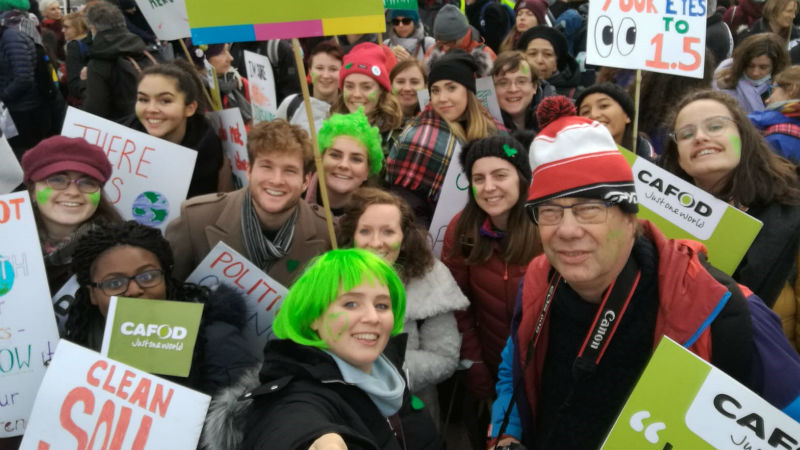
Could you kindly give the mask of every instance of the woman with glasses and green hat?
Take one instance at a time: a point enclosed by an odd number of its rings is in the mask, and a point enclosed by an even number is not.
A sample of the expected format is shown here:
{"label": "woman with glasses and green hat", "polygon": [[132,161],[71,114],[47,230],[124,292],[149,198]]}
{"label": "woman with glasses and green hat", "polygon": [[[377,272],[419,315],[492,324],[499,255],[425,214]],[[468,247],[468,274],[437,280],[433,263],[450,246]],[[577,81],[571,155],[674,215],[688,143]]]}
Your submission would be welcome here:
{"label": "woman with glasses and green hat", "polygon": [[767,144],[734,97],[719,91],[705,90],[688,94],[678,104],[672,118],[667,121],[673,131],[662,158],[662,165],[668,170],[761,221],[763,227],[733,274],[736,281],[747,286],[783,318],[784,331],[796,348],[800,347],[800,335],[796,327],[800,313],[795,292],[800,292],[797,281],[798,244],[800,240],[800,188],[796,166],[770,150]]}
{"label": "woman with glasses and green hat", "polygon": [[246,306],[243,297],[231,287],[221,284],[213,291],[207,288],[175,279],[172,274],[174,262],[172,250],[160,230],[142,225],[133,220],[112,225],[96,227],[78,240],[75,250],[72,265],[80,286],[69,309],[64,338],[96,351],[101,349],[106,318],[111,296],[119,296],[141,299],[155,299],[204,303],[204,308],[189,376],[175,381],[192,388],[210,394],[235,382],[246,369],[258,363],[260,355],[252,355],[242,333],[247,320]]}
{"label": "woman with glasses and green hat", "polygon": [[72,276],[71,261],[77,238],[99,225],[120,222],[122,219],[102,189],[112,174],[112,166],[102,149],[79,138],[70,138],[62,136],[54,136],[42,141],[23,155],[21,163],[24,174],[24,181],[34,205],[34,211],[50,288],[54,293]]}

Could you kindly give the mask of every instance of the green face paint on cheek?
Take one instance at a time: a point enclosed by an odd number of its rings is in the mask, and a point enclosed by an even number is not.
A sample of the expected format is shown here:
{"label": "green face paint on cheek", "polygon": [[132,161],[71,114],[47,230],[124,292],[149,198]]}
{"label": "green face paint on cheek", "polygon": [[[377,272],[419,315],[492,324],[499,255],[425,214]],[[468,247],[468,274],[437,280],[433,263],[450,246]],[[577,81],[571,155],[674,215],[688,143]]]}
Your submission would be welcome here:
{"label": "green face paint on cheek", "polygon": [[398,88],[394,87],[393,86],[391,93],[392,91],[392,94],[396,96],[398,94],[399,90]]}
{"label": "green face paint on cheek", "polygon": [[377,101],[377,93],[378,92],[374,91],[370,93],[369,93],[367,97],[371,102],[376,103]]}
{"label": "green face paint on cheek", "polygon": [[335,343],[339,340],[345,332],[349,326],[349,317],[345,311],[335,313],[329,313],[325,319],[325,325],[327,334]]}
{"label": "green face paint on cheek", "polygon": [[99,203],[101,196],[101,192],[99,191],[97,192],[88,194],[88,197],[90,201],[93,206],[97,206]]}
{"label": "green face paint on cheek", "polygon": [[345,103],[348,101],[348,96],[349,98],[348,91],[344,90],[343,90],[342,93],[342,97]]}
{"label": "green face paint on cheek", "polygon": [[472,189],[472,191],[473,197],[477,198],[477,189],[473,184]]}
{"label": "green face paint on cheek", "polygon": [[46,204],[52,196],[53,192],[52,188],[48,186],[48,187],[45,188],[41,190],[36,192],[37,203],[41,205]]}
{"label": "green face paint on cheek", "polygon": [[616,242],[622,239],[624,235],[622,230],[616,229],[612,230],[610,230],[607,236],[606,240],[608,243],[615,242]]}
{"label": "green face paint on cheek", "polygon": [[397,251],[401,248],[402,242],[402,241],[395,243],[390,245],[390,247],[393,251]]}
{"label": "green face paint on cheek", "polygon": [[741,155],[741,141],[740,136],[736,135],[729,135],[728,137],[732,147],[737,156],[740,157]]}

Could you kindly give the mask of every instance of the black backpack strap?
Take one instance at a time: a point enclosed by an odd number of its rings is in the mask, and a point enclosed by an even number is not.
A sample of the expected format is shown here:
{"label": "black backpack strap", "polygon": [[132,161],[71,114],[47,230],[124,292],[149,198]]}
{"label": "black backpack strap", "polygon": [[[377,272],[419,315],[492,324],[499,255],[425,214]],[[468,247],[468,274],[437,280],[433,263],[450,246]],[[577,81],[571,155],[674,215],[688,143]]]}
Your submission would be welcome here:
{"label": "black backpack strap", "polygon": [[289,104],[287,111],[286,120],[290,122],[295,113],[300,106],[303,102],[303,98],[301,94],[296,94],[292,99]]}

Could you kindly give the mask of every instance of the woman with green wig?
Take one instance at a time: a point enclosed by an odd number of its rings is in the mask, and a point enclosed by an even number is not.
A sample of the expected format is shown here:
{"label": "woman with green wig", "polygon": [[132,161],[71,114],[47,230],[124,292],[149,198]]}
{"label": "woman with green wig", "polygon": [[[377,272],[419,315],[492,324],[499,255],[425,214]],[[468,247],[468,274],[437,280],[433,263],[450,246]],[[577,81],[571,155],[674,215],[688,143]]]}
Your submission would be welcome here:
{"label": "woman with green wig", "polygon": [[273,324],[276,339],[269,341],[265,349],[265,358],[259,376],[261,386],[243,396],[253,400],[244,434],[242,449],[441,449],[441,442],[431,418],[419,401],[412,401],[401,371],[406,335],[401,335],[405,310],[405,291],[393,268],[378,256],[361,249],[332,250],[316,258],[290,289]]}
{"label": "woman with green wig", "polygon": [[[334,114],[324,122],[318,134],[319,151],[321,152],[326,188],[333,216],[341,215],[353,192],[365,183],[370,176],[376,176],[382,170],[384,157],[381,145],[381,136],[377,127],[370,126],[362,107],[350,114]],[[318,175],[313,174],[305,198],[308,203],[322,205]]]}

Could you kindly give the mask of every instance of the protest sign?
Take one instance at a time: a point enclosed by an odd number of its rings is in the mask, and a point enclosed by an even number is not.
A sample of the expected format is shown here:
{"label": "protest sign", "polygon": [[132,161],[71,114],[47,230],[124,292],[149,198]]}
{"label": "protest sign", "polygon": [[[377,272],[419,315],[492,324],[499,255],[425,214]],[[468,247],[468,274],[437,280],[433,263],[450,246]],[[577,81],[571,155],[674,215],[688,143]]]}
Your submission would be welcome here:
{"label": "protest sign", "polygon": [[430,101],[430,95],[428,90],[426,89],[421,89],[417,91],[417,93],[418,101],[420,106],[420,110],[424,110]]}
{"label": "protest sign", "polygon": [[638,217],[652,221],[667,237],[696,240],[703,243],[707,248],[709,261],[716,267],[728,274],[732,274],[747,251],[763,225],[760,221],[752,217],[686,181],[625,149],[620,150],[632,166],[636,191],[639,203]]}
{"label": "protest sign", "polygon": [[158,39],[165,41],[186,38],[191,36],[184,0],[136,0],[136,4]]}
{"label": "protest sign", "polygon": [[40,244],[30,199],[26,191],[0,196],[0,438],[22,435],[46,368],[58,342],[59,337],[55,322]]}
{"label": "protest sign", "polygon": [[23,171],[13,151],[5,137],[0,134],[0,194],[9,193],[22,183],[23,177]]}
{"label": "protest sign", "polygon": [[458,161],[461,150],[461,146],[451,137],[453,147],[448,168],[444,178],[436,208],[432,217],[429,229],[429,238],[434,254],[438,257],[440,256],[447,227],[453,217],[464,208],[467,202],[469,193],[469,182]]}
{"label": "protest sign", "polygon": [[287,292],[286,288],[262,271],[250,261],[227,245],[220,241],[189,276],[186,281],[214,289],[222,283],[239,290],[245,298],[247,307],[247,325],[244,331],[245,336],[254,354],[261,356],[265,345],[272,335],[272,322]]}
{"label": "protest sign", "polygon": [[237,107],[223,110],[205,113],[220,138],[226,156],[230,161],[232,171],[234,178],[234,185],[237,189],[248,185],[247,175],[249,166],[248,161],[249,159],[246,146],[247,142],[247,135],[245,125],[240,111]]}
{"label": "protest sign", "polygon": [[80,286],[77,280],[76,275],[72,275],[62,287],[57,292],[52,298],[54,312],[59,332],[59,335],[64,335],[66,321],[68,317],[68,310],[74,301],[75,300],[75,296]]}
{"label": "protest sign", "polygon": [[5,137],[9,139],[18,136],[18,131],[8,110],[4,103],[0,100],[0,131]]}
{"label": "protest sign", "polygon": [[270,62],[267,56],[248,51],[244,51],[244,58],[246,66],[249,85],[248,86],[253,113],[253,124],[262,121],[271,121],[276,117],[277,107],[277,100],[275,88],[275,80]]}
{"label": "protest sign", "polygon": [[185,377],[189,375],[192,359],[204,304],[199,303],[159,300],[138,299],[113,296],[110,301],[103,338],[101,354],[150,373]]}
{"label": "protest sign", "polygon": [[642,449],[695,449],[716,449],[725,450],[735,448],[754,449],[795,448],[800,439],[800,425],[733,378],[711,365],[669,338],[663,337],[602,447],[603,450]]}
{"label": "protest sign", "polygon": [[192,39],[195,44],[206,44],[232,42],[243,42],[318,36],[331,36],[349,34],[376,33],[385,31],[385,18],[382,0],[353,0],[341,1],[319,0],[305,0],[300,8],[293,2],[282,0],[228,0],[222,9],[217,0],[192,0],[186,4],[192,35]]}
{"label": "protest sign", "polygon": [[503,120],[497,98],[493,78],[490,76],[489,76],[476,79],[476,96],[482,103],[496,121],[502,124]]}
{"label": "protest sign", "polygon": [[418,8],[418,0],[383,0],[384,8],[387,9],[415,10],[419,9]]}
{"label": "protest sign", "polygon": [[208,88],[211,101],[211,106],[214,111],[219,111],[223,108],[217,75],[214,67],[204,56],[203,63],[205,70],[205,78]]}
{"label": "protest sign", "polygon": [[29,426],[23,438],[20,449],[93,449],[98,448],[147,450],[156,449],[195,450],[210,401],[210,397],[100,355],[68,341],[61,341],[37,395]]}
{"label": "protest sign", "polygon": [[104,190],[110,201],[125,219],[134,220],[145,225],[165,230],[168,223],[179,215],[181,202],[186,199],[197,155],[195,151],[132,129],[71,107],[67,111],[61,134],[65,136],[84,138],[87,142],[100,146],[104,151],[112,164],[112,175],[106,184]]}
{"label": "protest sign", "polygon": [[703,78],[706,25],[706,0],[599,0],[589,2],[589,12],[586,49],[588,63],[603,66],[645,70],[699,78]]}

